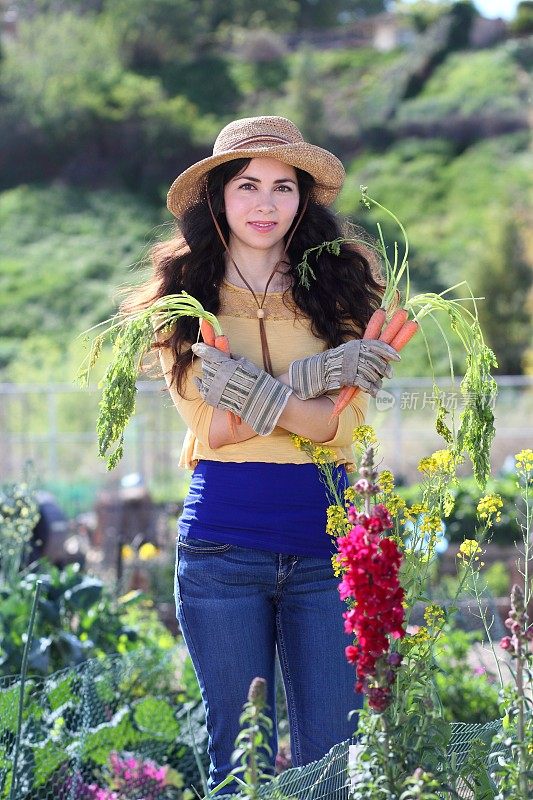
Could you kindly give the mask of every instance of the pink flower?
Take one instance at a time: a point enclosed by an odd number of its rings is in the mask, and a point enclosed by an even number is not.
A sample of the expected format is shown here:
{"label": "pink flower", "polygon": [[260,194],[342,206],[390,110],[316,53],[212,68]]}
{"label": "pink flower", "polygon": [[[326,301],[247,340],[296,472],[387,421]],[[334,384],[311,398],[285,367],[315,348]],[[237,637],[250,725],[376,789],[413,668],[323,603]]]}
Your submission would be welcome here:
{"label": "pink flower", "polygon": [[[356,666],[357,676],[356,691],[366,691],[371,707],[378,711],[384,710],[391,701],[391,693],[389,687],[395,678],[394,669],[377,667],[388,652],[390,645],[388,635],[394,639],[405,636],[403,603],[404,591],[399,582],[398,574],[402,559],[402,555],[394,541],[379,535],[392,526],[390,515],[385,506],[378,504],[370,516],[362,513],[352,513],[354,525],[346,535],[337,539],[338,550],[344,557],[346,569],[338,588],[341,599],[352,597],[356,605],[343,614],[345,632],[355,634],[356,640],[355,644],[346,648],[346,659]],[[401,657],[397,652],[391,666],[397,667],[401,662]],[[377,679],[385,682],[386,686],[375,686]]]}

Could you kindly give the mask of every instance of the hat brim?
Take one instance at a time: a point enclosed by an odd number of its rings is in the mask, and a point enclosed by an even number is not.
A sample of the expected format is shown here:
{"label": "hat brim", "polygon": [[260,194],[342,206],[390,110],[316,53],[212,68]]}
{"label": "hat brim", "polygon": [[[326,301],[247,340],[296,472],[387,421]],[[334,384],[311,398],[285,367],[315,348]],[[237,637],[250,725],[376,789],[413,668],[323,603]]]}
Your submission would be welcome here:
{"label": "hat brim", "polygon": [[305,142],[292,144],[226,151],[201,160],[184,171],[174,180],[167,194],[167,208],[175,217],[180,218],[186,210],[204,198],[205,178],[210,170],[223,163],[233,160],[245,158],[268,157],[277,159],[294,167],[307,171],[317,181],[311,193],[312,198],[323,205],[330,205],[336,198],[344,182],[345,170],[340,160],[327,150]]}

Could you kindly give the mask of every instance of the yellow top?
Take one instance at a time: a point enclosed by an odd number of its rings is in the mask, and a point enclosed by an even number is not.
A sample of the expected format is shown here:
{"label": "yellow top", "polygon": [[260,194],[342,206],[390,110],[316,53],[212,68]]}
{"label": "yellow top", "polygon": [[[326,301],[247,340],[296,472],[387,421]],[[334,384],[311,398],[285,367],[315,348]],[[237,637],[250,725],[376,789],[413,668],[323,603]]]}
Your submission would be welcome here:
{"label": "yellow top", "polygon": [[[213,410],[201,397],[192,379],[201,375],[201,360],[195,358],[186,376],[185,399],[177,393],[175,385],[170,385],[173,356],[171,348],[160,348],[160,358],[163,371],[174,404],[188,428],[179,461],[179,467],[193,469],[200,459],[231,462],[309,463],[309,456],[295,447],[287,430],[277,426],[269,436],[257,436],[236,444],[228,444],[213,450],[209,447],[208,436]],[[293,360],[321,352],[326,349],[324,342],[313,335],[310,320],[293,304],[289,291],[284,300],[282,292],[269,292],[264,304],[266,330],[274,377],[286,373]],[[228,336],[233,355],[246,357],[259,366],[263,366],[256,305],[248,289],[235,286],[224,281],[220,291],[221,306],[217,316],[224,332]],[[340,416],[335,437],[321,445],[333,450],[338,464],[345,464],[348,471],[354,471],[352,443],[352,430],[363,422],[368,408],[369,394],[359,391]],[[327,394],[333,398],[338,395],[338,391]]]}

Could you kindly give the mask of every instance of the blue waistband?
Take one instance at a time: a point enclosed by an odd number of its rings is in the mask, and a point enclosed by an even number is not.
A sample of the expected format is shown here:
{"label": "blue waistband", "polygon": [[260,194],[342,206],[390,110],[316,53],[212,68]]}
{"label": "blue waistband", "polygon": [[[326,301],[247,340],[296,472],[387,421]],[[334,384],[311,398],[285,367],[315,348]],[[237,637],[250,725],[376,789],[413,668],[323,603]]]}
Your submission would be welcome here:
{"label": "blue waistband", "polygon": [[[201,460],[194,470],[179,525],[181,535],[286,553],[328,557],[336,551],[335,540],[326,534],[326,508],[332,503],[317,467],[313,464],[280,464],[260,462],[232,463]],[[349,485],[345,469],[342,465],[334,469],[334,477],[341,493]]]}

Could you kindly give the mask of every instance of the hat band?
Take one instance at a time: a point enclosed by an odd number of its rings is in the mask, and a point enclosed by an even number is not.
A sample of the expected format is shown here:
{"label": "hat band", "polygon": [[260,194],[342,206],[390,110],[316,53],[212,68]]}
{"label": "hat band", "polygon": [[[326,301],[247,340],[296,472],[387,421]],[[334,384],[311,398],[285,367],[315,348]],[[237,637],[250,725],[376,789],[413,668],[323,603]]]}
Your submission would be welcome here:
{"label": "hat band", "polygon": [[227,149],[231,150],[236,150],[256,144],[292,144],[288,139],[278,136],[265,134],[263,135],[257,135],[245,138],[236,142]]}

